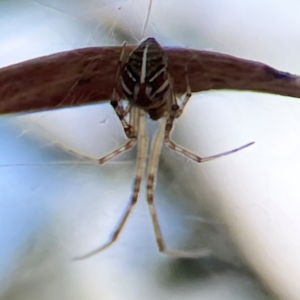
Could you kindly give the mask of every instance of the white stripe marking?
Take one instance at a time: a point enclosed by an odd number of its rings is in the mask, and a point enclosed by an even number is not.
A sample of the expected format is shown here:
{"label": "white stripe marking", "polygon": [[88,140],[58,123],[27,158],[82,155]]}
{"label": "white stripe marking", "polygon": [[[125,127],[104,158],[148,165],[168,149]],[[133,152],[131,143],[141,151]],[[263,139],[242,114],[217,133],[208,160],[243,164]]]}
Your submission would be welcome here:
{"label": "white stripe marking", "polygon": [[169,80],[165,80],[165,82],[161,85],[159,89],[157,89],[157,90],[153,96],[155,97],[158,93],[162,92],[167,86],[169,84]]}
{"label": "white stripe marking", "polygon": [[147,56],[148,50],[149,45],[147,45],[145,49],[144,49],[142,62],[141,75],[141,79],[140,83],[145,83],[146,71]]}
{"label": "white stripe marking", "polygon": [[132,93],[128,88],[123,80],[121,80],[121,84],[123,89],[128,95],[132,95]]}
{"label": "white stripe marking", "polygon": [[159,75],[165,71],[165,70],[164,66],[160,71],[153,75],[153,77],[149,79],[149,82],[155,81],[153,80],[156,79]]}
{"label": "white stripe marking", "polygon": [[128,69],[126,66],[125,70],[129,77],[135,82],[136,82],[136,80],[132,74]]}

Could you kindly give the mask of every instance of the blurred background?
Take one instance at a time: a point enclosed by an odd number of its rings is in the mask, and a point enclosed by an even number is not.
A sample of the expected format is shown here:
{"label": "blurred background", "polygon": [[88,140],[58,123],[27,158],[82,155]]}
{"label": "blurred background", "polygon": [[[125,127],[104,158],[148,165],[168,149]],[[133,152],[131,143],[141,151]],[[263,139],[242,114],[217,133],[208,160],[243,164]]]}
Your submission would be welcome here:
{"label": "blurred background", "polygon": [[[118,241],[105,251],[89,259],[74,262],[71,258],[85,253],[104,243],[122,214],[130,196],[135,164],[135,149],[102,166],[78,164],[76,159],[61,147],[94,157],[100,157],[125,141],[121,126],[109,104],[105,104],[24,115],[0,116],[0,299],[183,299],[299,299],[300,257],[299,227],[300,171],[299,155],[300,105],[297,99],[249,92],[223,91],[194,94],[178,123],[173,136],[176,141],[200,155],[207,156],[232,149],[252,141],[257,144],[238,153],[200,165],[192,162],[164,148],[162,152],[155,195],[159,219],[166,243],[170,249],[211,249],[213,254],[210,258],[194,260],[168,258],[158,252],[148,210],[145,201],[145,188],[141,190],[138,203]],[[284,71],[300,74],[298,59],[300,51],[300,3],[296,1],[246,0],[242,1],[212,0],[163,1],[153,0],[145,37],[153,36],[164,46],[177,46],[216,51],[263,62]],[[143,28],[149,7],[149,0],[100,0],[28,1],[0,0],[0,67],[40,56],[77,48],[105,45],[120,45],[125,41],[137,44],[143,39]],[[149,134],[155,129],[155,123],[149,121]]]}

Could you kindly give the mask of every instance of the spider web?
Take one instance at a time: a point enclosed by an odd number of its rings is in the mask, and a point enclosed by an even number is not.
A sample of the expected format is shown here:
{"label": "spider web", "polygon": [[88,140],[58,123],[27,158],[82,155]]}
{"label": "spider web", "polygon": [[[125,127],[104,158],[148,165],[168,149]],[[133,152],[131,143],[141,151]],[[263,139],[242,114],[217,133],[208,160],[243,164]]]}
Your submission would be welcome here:
{"label": "spider web", "polygon": [[[93,157],[101,156],[124,141],[122,130],[108,105],[103,105],[77,109],[70,109],[61,112],[41,113],[23,117],[1,117],[0,153],[1,165],[12,164],[11,168],[0,168],[0,189],[6,195],[1,197],[2,209],[2,228],[12,227],[12,231],[4,230],[0,236],[7,249],[6,254],[20,251],[21,237],[38,228],[46,214],[50,211],[60,224],[69,226],[64,233],[64,242],[57,241],[57,256],[64,255],[69,258],[97,246],[106,239],[128,200],[133,172],[134,151],[122,156],[117,163],[102,167],[73,165],[67,166],[51,166],[52,162],[74,160],[69,155],[57,148],[56,143]],[[232,166],[242,165],[243,161],[233,156],[229,163],[220,162],[212,171],[207,165],[194,171],[191,163],[170,155],[160,169],[167,175],[160,174],[157,188],[156,201],[162,203],[159,214],[164,230],[173,225],[167,241],[170,246],[180,233],[188,235],[191,225],[186,218],[196,219],[200,214],[192,215],[189,211],[195,209],[201,213],[203,208],[197,204],[186,208],[179,200],[192,203],[199,199],[213,202],[230,188],[234,190],[229,197],[248,198],[252,201],[251,212],[262,216],[266,223],[271,222],[268,211],[274,199],[281,206],[280,198],[287,199],[286,189],[280,189],[270,181],[274,173],[295,174],[287,177],[283,183],[289,182],[288,189],[293,200],[298,194],[295,181],[299,177],[293,168],[288,168],[271,167],[263,163],[269,159],[270,165],[288,155],[296,168],[299,126],[298,121],[300,114],[295,104],[286,105],[279,99],[257,100],[252,94],[228,94],[221,92],[217,95],[206,95],[193,98],[196,106],[189,106],[178,129],[178,142],[198,150],[196,141],[202,140],[200,151],[209,154],[240,145],[240,138],[247,136],[246,141],[256,140],[260,143],[263,154],[257,153],[262,168],[258,177],[264,187],[268,187],[268,198],[262,194],[250,193],[251,185],[232,173]],[[137,44],[143,37],[143,28],[149,5],[149,1],[26,1],[28,7],[17,8],[20,2],[15,1],[15,8],[23,12],[18,19],[25,23],[32,18],[36,24],[26,32],[22,25],[17,28],[16,38],[11,37],[8,50],[0,49],[1,66],[7,64],[54,52],[87,46],[121,44],[124,40]],[[211,1],[210,7],[206,2],[192,1],[174,5],[174,1],[154,1],[145,35],[154,36],[164,45],[184,45],[217,50],[267,62],[296,73],[294,61],[299,53],[297,45],[290,46],[295,56],[284,57],[282,45],[287,43],[289,32],[295,32],[294,16],[285,20],[292,25],[284,29],[285,35],[273,37],[276,30],[269,29],[277,23],[269,16],[276,15],[275,8],[263,15],[274,23],[262,22],[267,28],[262,35],[244,22],[256,20],[255,2],[234,6],[238,13],[230,15],[230,9],[226,10],[227,1]],[[116,289],[116,285],[109,281],[130,283],[130,279],[138,280],[134,273],[145,276],[145,281],[141,280],[146,290],[155,290],[157,273],[151,273],[152,277],[142,268],[131,271],[130,265],[145,265],[150,269],[162,267],[157,262],[157,254],[147,209],[144,205],[137,208],[116,247],[95,260],[100,260],[102,264],[79,275],[85,299],[92,298],[92,290],[96,289],[98,294]],[[266,299],[255,286],[256,293],[246,288],[250,299]],[[118,268],[119,272],[106,272],[107,280],[98,277],[104,268]],[[235,177],[236,184],[226,180],[227,186],[215,185],[225,178]],[[178,218],[185,218],[186,230],[175,224]],[[210,292],[202,287],[194,290],[202,295]],[[112,255],[117,263],[114,267],[107,263]],[[213,220],[204,218],[200,220],[201,227]],[[58,291],[62,288],[52,279],[51,284]],[[40,245],[39,234],[31,244]],[[230,283],[245,287],[243,283],[235,280]],[[25,168],[19,167],[21,163],[34,164]],[[12,236],[17,236],[18,243],[12,244]],[[135,294],[137,290],[126,293],[127,298]],[[265,8],[275,7],[264,0]],[[37,249],[44,248],[47,244],[45,240]],[[267,44],[260,53],[258,45]],[[116,259],[118,255],[126,261],[121,263]],[[296,220],[294,212],[289,212],[292,220]],[[45,274],[46,264],[38,274]],[[240,299],[249,299],[244,295],[237,294]],[[144,202],[143,189],[139,201]],[[28,214],[25,207],[34,207]],[[197,117],[193,116],[193,111],[199,111]],[[33,166],[39,162],[46,166]],[[176,210],[176,206],[182,210],[181,214]],[[233,22],[232,31],[227,30]],[[271,31],[273,36],[266,41]],[[179,240],[188,243],[188,238]],[[168,291],[170,298],[175,294]],[[188,181],[186,175],[193,175]],[[237,259],[229,256],[229,261]],[[36,267],[30,272],[38,272]],[[245,177],[253,183],[254,179]],[[102,281],[101,288],[96,285]],[[255,199],[264,202],[258,204]],[[244,102],[250,103],[246,108]],[[9,267],[3,265],[3,270]]]}

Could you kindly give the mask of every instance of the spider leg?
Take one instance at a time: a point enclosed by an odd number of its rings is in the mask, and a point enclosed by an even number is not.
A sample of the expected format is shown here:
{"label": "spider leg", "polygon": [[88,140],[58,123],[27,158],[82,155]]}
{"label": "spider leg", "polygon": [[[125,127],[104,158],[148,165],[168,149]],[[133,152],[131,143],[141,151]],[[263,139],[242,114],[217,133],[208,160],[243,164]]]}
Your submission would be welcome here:
{"label": "spider leg", "polygon": [[[181,105],[177,111],[176,116],[176,118],[179,118],[181,115],[186,105],[190,99],[192,95],[189,80],[187,66],[185,66],[185,74],[186,84],[187,90],[185,94],[182,102]],[[174,96],[175,97],[176,97],[175,93]]]}
{"label": "spider leg", "polygon": [[178,106],[174,88],[172,89],[173,91],[171,98],[170,110],[169,117],[166,123],[164,140],[167,147],[199,163],[205,162],[211,160],[234,153],[241,150],[254,144],[254,142],[251,142],[234,149],[214,155],[206,157],[201,157],[179,145],[174,142],[171,138],[171,131],[172,131],[175,119],[179,117],[182,113],[184,108],[188,102],[191,97],[191,91],[188,78],[188,74],[186,72],[187,91],[184,97],[181,107]]}
{"label": "spider leg", "polygon": [[131,136],[128,141],[127,141],[122,145],[108,153],[104,156],[98,159],[93,158],[86,155],[81,154],[69,149],[66,149],[63,145],[57,144],[66,151],[77,157],[81,159],[86,159],[92,161],[96,163],[103,164],[109,160],[126,151],[130,149],[136,144],[137,138],[137,130],[138,132],[137,125],[138,113],[136,109],[132,109],[132,106],[127,105],[126,109],[130,115],[129,116],[129,121],[128,125],[130,126],[131,130]]}
{"label": "spider leg", "polygon": [[138,199],[138,195],[140,190],[140,186],[143,174],[146,156],[147,146],[146,133],[146,129],[145,112],[137,108],[134,108],[135,113],[134,114],[136,118],[136,123],[138,126],[138,133],[137,156],[137,162],[136,166],[135,177],[132,196],[127,206],[124,213],[121,218],[116,227],[112,233],[108,241],[103,245],[88,253],[81,256],[76,257],[75,260],[79,260],[87,258],[92,256],[107,248],[115,242],[118,238],[122,230]]}
{"label": "spider leg", "polygon": [[248,147],[254,144],[256,142],[251,142],[234,149],[228,151],[205,157],[201,157],[192,152],[177,144],[172,141],[169,136],[165,138],[165,144],[171,149],[199,163],[205,162],[222,157],[239,151]]}
{"label": "spider leg", "polygon": [[138,125],[139,127],[138,121],[142,113],[141,112],[138,108],[133,108],[129,103],[126,108],[127,112],[125,113],[130,113],[129,117],[129,121],[128,125],[129,125],[131,129],[131,133],[128,141],[119,147],[98,160],[99,163],[102,164],[116,156],[125,151],[130,149],[131,148],[136,144],[138,132],[140,131]]}
{"label": "spider leg", "polygon": [[123,105],[117,90],[118,85],[121,71],[124,61],[124,54],[126,46],[126,43],[124,42],[120,56],[118,63],[117,71],[116,75],[114,88],[113,90],[112,97],[110,102],[117,115],[120,120],[123,127],[125,133],[128,138],[129,138],[133,137],[132,126],[126,121],[125,116],[129,113],[131,106],[129,105],[124,109]]}
{"label": "spider leg", "polygon": [[149,160],[148,168],[147,173],[147,202],[149,209],[154,230],[156,242],[158,247],[159,251],[167,255],[175,257],[179,257],[194,258],[204,257],[210,255],[210,251],[206,249],[201,249],[203,250],[193,252],[180,250],[170,250],[166,247],[159,224],[154,204],[154,197],[153,197],[155,177],[156,177],[157,170],[162,144],[164,137],[165,128],[166,124],[166,119],[164,116],[160,125],[153,142],[151,149],[151,154]]}
{"label": "spider leg", "polygon": [[[137,128],[134,124],[136,116],[135,115],[139,112],[133,108],[130,102],[127,104],[126,108],[124,108],[117,91],[117,87],[120,75],[120,71],[123,64],[124,51],[126,47],[126,43],[124,42],[120,57],[118,62],[118,66],[117,71],[115,84],[112,97],[111,104],[120,120],[126,135],[129,139],[128,141],[119,147],[98,160],[99,163],[102,164],[123,152],[130,149],[135,145],[137,138]],[[129,122],[127,122],[125,118],[129,113]]]}

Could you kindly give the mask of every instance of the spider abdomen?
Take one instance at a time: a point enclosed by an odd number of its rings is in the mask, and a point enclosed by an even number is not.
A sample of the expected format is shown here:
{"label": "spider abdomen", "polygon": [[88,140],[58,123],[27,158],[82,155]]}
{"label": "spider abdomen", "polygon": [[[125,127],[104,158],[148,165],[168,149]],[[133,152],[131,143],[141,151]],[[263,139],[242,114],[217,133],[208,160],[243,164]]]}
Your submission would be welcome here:
{"label": "spider abdomen", "polygon": [[154,110],[157,108],[160,112],[162,106],[164,107],[169,97],[171,89],[170,84],[170,77],[167,68],[167,58],[165,53],[161,46],[156,41],[154,38],[148,38],[135,49],[133,50],[123,68],[121,76],[121,86],[123,93],[130,103],[146,110],[146,111],[151,110],[156,117],[155,119],[161,117],[158,111],[155,114]]}

